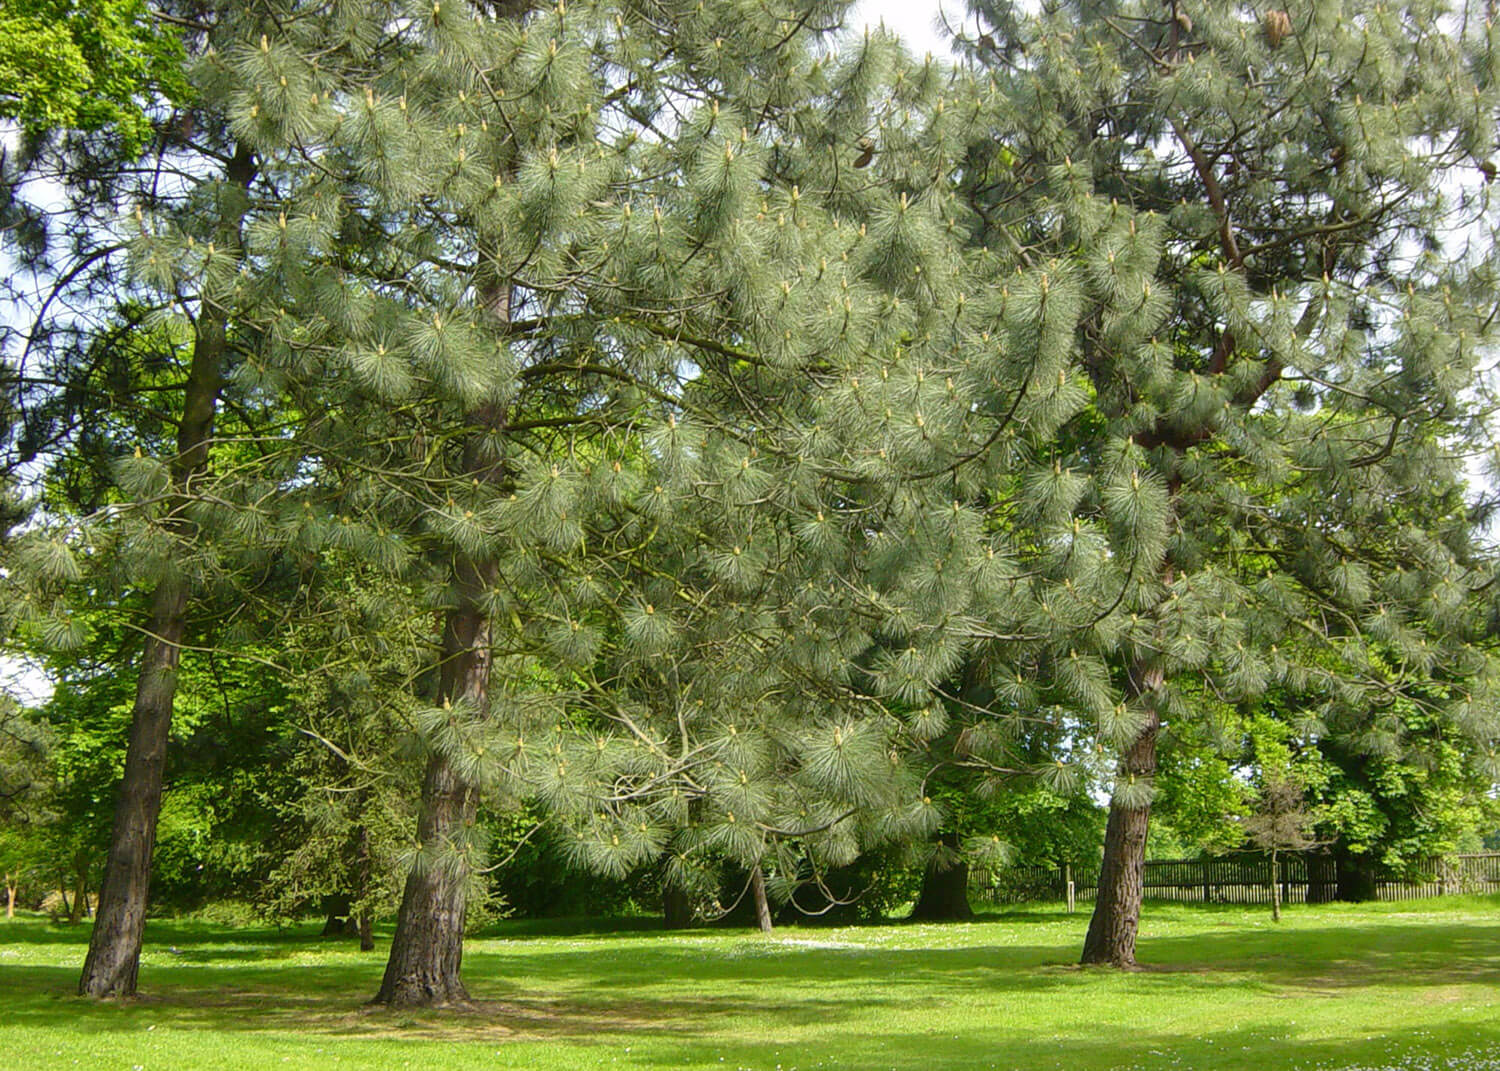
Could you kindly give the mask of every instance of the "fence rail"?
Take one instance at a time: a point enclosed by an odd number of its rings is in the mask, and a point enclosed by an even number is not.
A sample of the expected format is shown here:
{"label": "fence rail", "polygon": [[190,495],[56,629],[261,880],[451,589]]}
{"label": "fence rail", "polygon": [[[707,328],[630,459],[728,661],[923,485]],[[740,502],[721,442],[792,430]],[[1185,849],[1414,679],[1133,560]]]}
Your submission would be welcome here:
{"label": "fence rail", "polygon": [[[1144,864],[1143,891],[1145,899],[1250,904],[1271,902],[1271,860],[1257,853],[1229,857],[1149,861]],[[1500,891],[1500,852],[1462,854],[1423,861],[1399,875],[1377,869],[1366,891],[1372,899],[1388,901],[1415,900],[1451,894]],[[979,899],[1007,903],[1066,898],[1069,879],[1078,901],[1092,901],[1097,891],[1097,872],[1065,868],[1013,867],[986,873],[977,871],[971,892]],[[1280,857],[1279,874],[1283,903],[1325,902],[1336,898],[1340,878],[1333,857],[1319,854],[1293,854]]]}

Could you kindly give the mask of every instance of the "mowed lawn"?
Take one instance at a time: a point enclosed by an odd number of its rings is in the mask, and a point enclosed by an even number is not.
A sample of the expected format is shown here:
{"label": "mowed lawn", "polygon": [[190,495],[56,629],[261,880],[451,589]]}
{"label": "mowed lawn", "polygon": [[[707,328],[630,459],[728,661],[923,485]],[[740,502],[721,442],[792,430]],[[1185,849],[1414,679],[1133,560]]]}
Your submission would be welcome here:
{"label": "mowed lawn", "polygon": [[34,919],[0,922],[0,1066],[11,1069],[83,1067],[146,1071],[222,1068],[539,1069],[711,1068],[796,1069],[1405,1068],[1424,1071],[1500,1068],[1500,897],[1458,897],[1419,903],[1293,907],[1279,927],[1261,909],[1147,905],[1139,950],[1147,969],[1130,974],[1075,966],[1088,915],[1040,909],[989,916],[973,924],[786,928],[768,940],[746,930],[660,934],[642,920],[599,932],[508,922],[468,943],[464,975],[477,1004],[472,1009],[408,1013],[367,1008],[382,969],[385,942],[373,955],[299,931],[232,929],[189,922],[155,922],[148,928],[140,1001],[99,1006],[72,996],[87,934]]}

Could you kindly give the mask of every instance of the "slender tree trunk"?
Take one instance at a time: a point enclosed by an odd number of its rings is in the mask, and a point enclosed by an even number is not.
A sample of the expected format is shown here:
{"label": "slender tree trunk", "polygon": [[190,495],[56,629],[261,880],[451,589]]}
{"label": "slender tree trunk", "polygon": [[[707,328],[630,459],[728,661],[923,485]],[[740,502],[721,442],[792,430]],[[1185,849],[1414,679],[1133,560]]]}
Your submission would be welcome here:
{"label": "slender tree trunk", "polygon": [[1280,867],[1278,853],[1273,850],[1270,855],[1270,864],[1272,896],[1273,922],[1279,923],[1281,919],[1281,892]]}
{"label": "slender tree trunk", "polygon": [[357,895],[361,905],[358,917],[358,931],[361,951],[370,951],[374,949],[373,928],[373,920],[369,904],[372,862],[370,848],[368,827],[362,824],[359,828],[357,843]]}
{"label": "slender tree trunk", "polygon": [[[148,631],[143,648],[122,779],[119,789],[94,929],[79,986],[79,994],[96,998],[127,997],[135,994],[150,880],[150,874],[177,674],[191,593],[188,579],[175,568],[159,582],[151,597]],[[198,316],[177,441],[177,454],[170,467],[178,504],[191,493],[193,480],[206,470],[227,347],[227,314],[205,303]],[[235,246],[248,203],[244,195],[256,172],[250,150],[240,147],[227,166],[220,234],[225,246]],[[192,536],[185,520],[175,516],[166,522],[180,538]]]}
{"label": "slender tree trunk", "polygon": [[757,924],[761,933],[769,936],[773,931],[773,922],[766,891],[764,874],[761,865],[757,862],[751,873],[751,889]]}
{"label": "slender tree trunk", "polygon": [[[1150,814],[1150,801],[1136,806],[1121,800],[1118,787],[1111,802],[1095,903],[1081,959],[1083,964],[1106,964],[1124,968],[1135,967],[1135,947],[1143,894],[1143,869]],[[1149,782],[1156,772],[1156,744],[1161,722],[1151,695],[1164,681],[1159,666],[1137,666],[1132,672],[1132,692],[1146,701],[1147,720],[1136,739],[1122,756],[1117,775],[1118,781]]]}
{"label": "slender tree trunk", "polygon": [[6,895],[6,916],[7,920],[13,919],[15,914],[15,905],[17,890],[17,884],[11,879],[10,875],[6,875],[5,885]]}
{"label": "slender tree trunk", "polygon": [[969,864],[960,856],[950,859],[945,856],[958,848],[957,835],[949,833],[941,836],[942,846],[927,865],[921,890],[911,914],[911,919],[927,921],[963,921],[972,919],[973,913],[968,900]]}
{"label": "slender tree trunk", "polygon": [[69,922],[75,924],[85,917],[91,916],[88,900],[87,879],[87,862],[75,863],[75,893]]}

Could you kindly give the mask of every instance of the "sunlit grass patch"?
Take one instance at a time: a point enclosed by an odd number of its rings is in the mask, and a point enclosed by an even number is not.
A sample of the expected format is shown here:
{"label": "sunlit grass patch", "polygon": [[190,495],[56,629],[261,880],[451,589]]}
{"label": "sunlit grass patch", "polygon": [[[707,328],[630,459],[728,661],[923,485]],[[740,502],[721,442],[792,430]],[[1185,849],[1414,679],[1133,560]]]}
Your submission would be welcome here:
{"label": "sunlit grass patch", "polygon": [[1088,916],[1047,908],[984,916],[970,924],[785,928],[769,939],[744,931],[661,933],[634,925],[612,931],[567,924],[503,923],[467,943],[465,977],[476,1004],[463,1010],[396,1012],[365,1006],[378,984],[384,946],[372,955],[303,930],[231,929],[190,922],[154,922],[148,931],[140,1001],[97,1006],[72,996],[87,934],[30,918],[0,928],[0,1052],[28,1054],[14,1067],[146,1068],[668,1068],[1058,1068],[1337,1068],[1472,1071],[1500,1066],[1500,897],[1407,904],[1298,907],[1278,927],[1256,909],[1149,904],[1141,932],[1142,972],[1122,973],[1074,965]]}

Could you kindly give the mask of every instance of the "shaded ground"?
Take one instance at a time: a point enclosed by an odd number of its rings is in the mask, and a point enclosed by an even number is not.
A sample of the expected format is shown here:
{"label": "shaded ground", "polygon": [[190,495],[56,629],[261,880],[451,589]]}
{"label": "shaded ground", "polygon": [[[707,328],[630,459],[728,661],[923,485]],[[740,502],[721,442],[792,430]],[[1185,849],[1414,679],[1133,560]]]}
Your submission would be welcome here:
{"label": "shaded ground", "polygon": [[477,1004],[469,1009],[406,1013],[367,1008],[383,965],[384,945],[373,955],[299,933],[162,922],[149,927],[140,1001],[97,1006],[72,996],[87,934],[29,919],[0,927],[0,1053],[26,1054],[14,1067],[185,1068],[653,1068],[657,1067],[790,1068],[1398,1068],[1469,1071],[1500,1067],[1500,897],[1404,904],[1294,908],[1279,928],[1259,909],[1149,904],[1140,948],[1149,969],[1129,974],[1073,966],[1087,917],[1043,910],[985,917],[973,924],[784,929],[772,940],[737,931],[661,934],[631,926],[608,932],[507,923],[469,943],[464,975]]}

